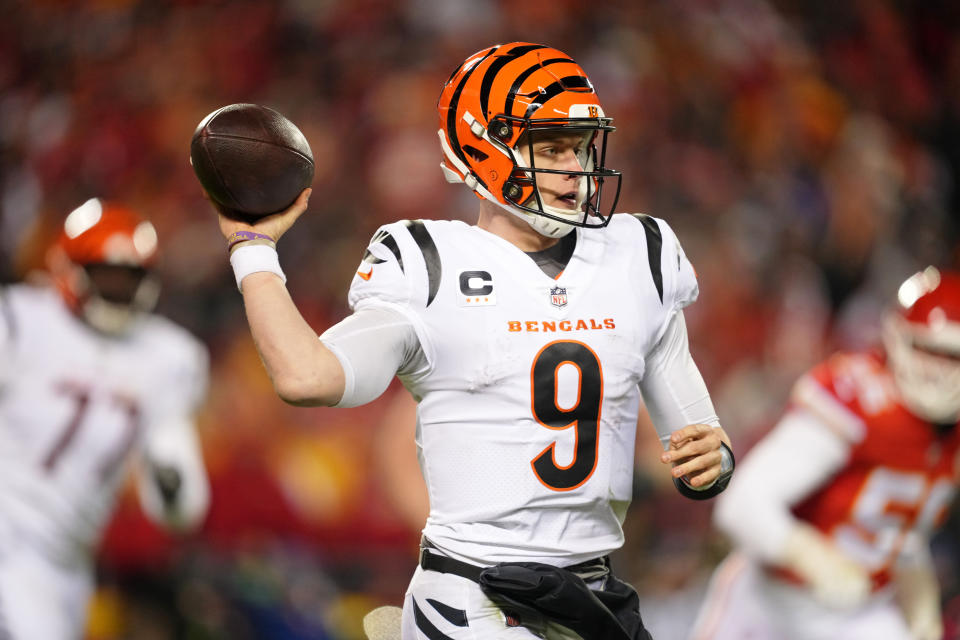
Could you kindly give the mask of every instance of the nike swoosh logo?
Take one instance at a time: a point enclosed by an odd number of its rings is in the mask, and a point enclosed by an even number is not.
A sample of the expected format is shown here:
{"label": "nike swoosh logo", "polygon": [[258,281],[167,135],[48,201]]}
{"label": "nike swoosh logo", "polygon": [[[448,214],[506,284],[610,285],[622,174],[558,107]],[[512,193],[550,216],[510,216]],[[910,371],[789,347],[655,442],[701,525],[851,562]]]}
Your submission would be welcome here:
{"label": "nike swoosh logo", "polygon": [[371,271],[366,273],[359,271],[357,271],[357,275],[361,278],[366,281],[369,281],[372,276],[372,269]]}

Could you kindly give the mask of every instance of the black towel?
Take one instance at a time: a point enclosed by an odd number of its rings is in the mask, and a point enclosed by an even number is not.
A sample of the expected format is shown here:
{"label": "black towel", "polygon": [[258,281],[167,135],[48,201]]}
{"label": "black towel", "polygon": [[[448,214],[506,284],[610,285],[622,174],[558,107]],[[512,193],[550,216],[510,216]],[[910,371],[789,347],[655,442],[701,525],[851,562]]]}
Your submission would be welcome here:
{"label": "black towel", "polygon": [[534,562],[499,563],[480,572],[479,583],[485,594],[507,614],[519,618],[521,622],[533,612],[536,617],[543,617],[572,630],[586,640],[653,640],[643,625],[639,612],[639,600],[635,591],[628,585],[611,576],[606,577],[605,589],[598,591],[591,590],[581,578],[572,572],[562,568]]}

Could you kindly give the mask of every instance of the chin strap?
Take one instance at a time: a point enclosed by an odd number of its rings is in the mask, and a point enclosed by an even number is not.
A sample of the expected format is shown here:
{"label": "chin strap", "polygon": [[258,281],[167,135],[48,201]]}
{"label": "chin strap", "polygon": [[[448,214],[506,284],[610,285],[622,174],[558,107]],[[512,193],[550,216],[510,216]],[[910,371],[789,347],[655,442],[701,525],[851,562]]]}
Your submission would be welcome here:
{"label": "chin strap", "polygon": [[127,305],[111,303],[98,296],[92,296],[81,305],[81,314],[86,323],[101,333],[112,335],[118,335],[124,333],[132,323],[136,316],[135,312]]}
{"label": "chin strap", "polygon": [[521,217],[534,229],[542,235],[553,238],[560,238],[566,236],[573,230],[574,226],[569,224],[534,214],[524,213]]}
{"label": "chin strap", "polygon": [[140,283],[130,303],[126,304],[113,302],[104,299],[88,281],[87,286],[89,290],[86,299],[80,304],[79,311],[86,323],[98,331],[106,334],[117,335],[124,334],[138,318],[154,309],[158,300],[160,291],[160,282],[155,276],[148,275]]}

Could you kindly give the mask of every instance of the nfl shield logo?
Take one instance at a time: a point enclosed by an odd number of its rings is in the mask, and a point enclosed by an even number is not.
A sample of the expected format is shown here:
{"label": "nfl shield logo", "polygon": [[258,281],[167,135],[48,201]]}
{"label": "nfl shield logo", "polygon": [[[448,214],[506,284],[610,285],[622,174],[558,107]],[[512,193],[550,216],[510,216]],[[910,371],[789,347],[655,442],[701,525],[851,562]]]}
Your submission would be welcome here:
{"label": "nfl shield logo", "polygon": [[556,286],[550,289],[550,300],[552,305],[558,308],[566,307],[568,301],[566,289],[563,287]]}

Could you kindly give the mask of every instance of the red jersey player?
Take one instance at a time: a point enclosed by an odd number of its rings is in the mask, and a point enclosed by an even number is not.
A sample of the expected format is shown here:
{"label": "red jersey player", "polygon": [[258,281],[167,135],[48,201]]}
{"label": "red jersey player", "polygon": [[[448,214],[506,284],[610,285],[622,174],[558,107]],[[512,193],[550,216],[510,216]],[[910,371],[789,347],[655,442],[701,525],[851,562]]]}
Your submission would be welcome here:
{"label": "red jersey player", "polygon": [[929,268],[909,278],[899,289],[897,306],[884,319],[884,354],[839,352],[797,381],[788,413],[745,459],[735,480],[716,508],[715,521],[738,548],[717,569],[692,637],[698,639],[843,639],[938,640],[943,636],[938,587],[929,554],[929,536],[940,521],[956,490],[960,433],[956,428],[960,409],[960,274]]}

